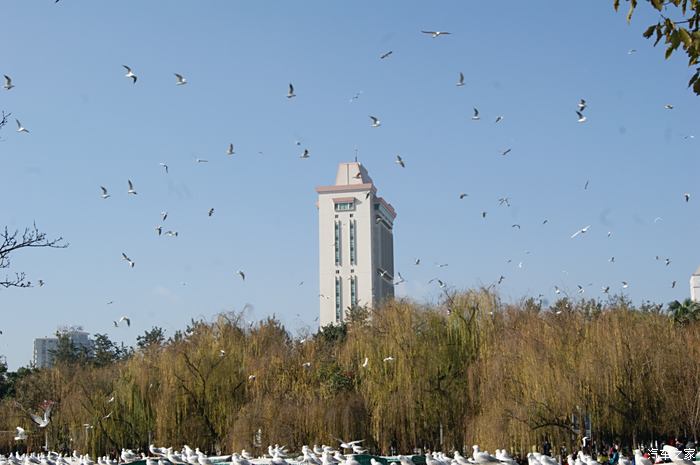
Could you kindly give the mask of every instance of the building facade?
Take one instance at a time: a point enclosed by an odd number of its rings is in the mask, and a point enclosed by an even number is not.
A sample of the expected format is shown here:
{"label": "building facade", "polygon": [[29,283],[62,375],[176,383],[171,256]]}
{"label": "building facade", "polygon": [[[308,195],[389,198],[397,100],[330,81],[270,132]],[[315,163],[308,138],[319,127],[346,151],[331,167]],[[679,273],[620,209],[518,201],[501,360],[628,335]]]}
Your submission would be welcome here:
{"label": "building facade", "polygon": [[696,302],[700,302],[700,266],[691,276],[690,281],[690,295],[692,300]]}
{"label": "building facade", "polygon": [[67,336],[76,348],[92,351],[94,343],[90,340],[88,332],[83,331],[81,327],[69,327],[67,328],[59,328],[55,337],[34,338],[33,363],[36,368],[52,368],[54,360],[54,353],[58,347],[58,335]]}
{"label": "building facade", "polygon": [[363,166],[357,162],[339,164],[334,185],[317,187],[319,220],[320,327],[346,321],[348,309],[357,306],[373,307],[387,298],[394,298],[393,223],[396,213],[392,206],[382,198],[377,196],[377,189]]}

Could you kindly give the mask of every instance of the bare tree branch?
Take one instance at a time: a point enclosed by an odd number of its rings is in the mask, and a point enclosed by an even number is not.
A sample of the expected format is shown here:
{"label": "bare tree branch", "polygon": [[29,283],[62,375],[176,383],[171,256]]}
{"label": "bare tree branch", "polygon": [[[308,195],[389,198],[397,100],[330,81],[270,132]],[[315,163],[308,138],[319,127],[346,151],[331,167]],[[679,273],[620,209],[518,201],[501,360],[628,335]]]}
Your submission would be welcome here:
{"label": "bare tree branch", "polygon": [[[44,247],[53,248],[66,248],[69,244],[63,242],[63,238],[51,239],[47,239],[44,232],[39,231],[35,223],[31,227],[27,227],[21,235],[18,229],[12,232],[6,227],[0,234],[0,268],[10,268],[10,254],[15,251],[24,248],[40,248]],[[7,288],[10,287],[31,287],[31,282],[26,280],[26,276],[24,272],[16,272],[14,278],[7,276],[4,279],[0,278],[0,286]],[[3,121],[10,115],[3,114]],[[0,121],[0,127],[5,123]]]}

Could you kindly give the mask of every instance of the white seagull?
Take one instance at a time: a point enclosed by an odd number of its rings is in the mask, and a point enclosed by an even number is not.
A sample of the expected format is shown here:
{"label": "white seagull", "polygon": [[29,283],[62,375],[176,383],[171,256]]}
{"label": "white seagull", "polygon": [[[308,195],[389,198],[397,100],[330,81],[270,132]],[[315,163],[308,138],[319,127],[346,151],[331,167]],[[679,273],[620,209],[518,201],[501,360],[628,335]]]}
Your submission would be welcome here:
{"label": "white seagull", "polygon": [[130,268],[133,268],[135,264],[135,262],[128,257],[125,253],[122,253],[122,259],[126,261],[129,264]]}
{"label": "white seagull", "polygon": [[377,127],[381,126],[381,121],[377,118],[373,116],[370,115],[369,117],[372,121],[371,126],[376,128]]}
{"label": "white seagull", "polygon": [[214,212],[214,208],[213,207],[209,209],[208,212],[208,216],[210,217],[212,216]]}
{"label": "white seagull", "polygon": [[405,163],[401,156],[397,154],[395,163],[399,165],[403,168],[405,168]]}
{"label": "white seagull", "polygon": [[27,435],[24,429],[20,427],[16,427],[16,435],[14,438],[15,441],[20,441],[25,440],[27,439]]}
{"label": "white seagull", "polygon": [[308,149],[304,149],[304,151],[300,156],[299,158],[304,159],[306,159],[310,157],[310,151],[309,153]]}
{"label": "white seagull", "polygon": [[162,167],[163,167],[166,173],[167,175],[169,171],[169,168],[167,164],[163,162],[162,162],[158,164]]}
{"label": "white seagull", "polygon": [[241,280],[245,281],[246,277],[244,272],[241,270],[240,270],[236,273],[243,279]]}
{"label": "white seagull", "polygon": [[588,225],[585,227],[580,229],[570,236],[572,239],[579,235],[579,234],[583,234],[587,232],[591,226],[592,225]]}
{"label": "white seagull", "polygon": [[100,188],[102,191],[101,197],[102,199],[106,199],[110,197],[110,195],[107,190],[104,186],[100,186]]}
{"label": "white seagull", "polygon": [[235,154],[234,148],[232,143],[230,143],[226,151],[226,155],[231,156]]}
{"label": "white seagull", "polygon": [[32,421],[37,424],[39,428],[44,428],[49,425],[50,420],[50,416],[53,405],[51,402],[45,410],[42,417],[35,414],[30,414]]}
{"label": "white seagull", "polygon": [[130,78],[132,79],[134,84],[135,84],[137,80],[137,76],[133,73],[130,67],[126,65],[122,65],[127,71],[127,74],[126,72],[125,77]]}
{"label": "white seagull", "polygon": [[448,35],[452,34],[450,32],[440,31],[430,31],[422,30],[420,31],[425,34],[429,34],[433,37],[431,38],[436,38],[442,35]]}
{"label": "white seagull", "polygon": [[29,133],[29,131],[25,128],[22,125],[18,119],[16,119],[16,122],[18,127],[17,132],[22,132]]}
{"label": "white seagull", "polygon": [[459,86],[458,87],[464,86],[464,76],[462,72],[460,72],[459,75],[459,79],[455,86]]}
{"label": "white seagull", "polygon": [[473,108],[474,112],[474,113],[472,117],[472,120],[479,120],[480,118],[478,109],[475,107]]}
{"label": "white seagull", "polygon": [[128,328],[129,326],[130,328],[130,318],[127,316],[122,316],[118,321],[118,323],[125,322],[126,322]]}
{"label": "white seagull", "polygon": [[128,192],[126,193],[130,194],[137,195],[137,193],[134,189],[133,184],[131,180],[128,180],[128,187],[129,185]]}
{"label": "white seagull", "polygon": [[4,89],[9,90],[16,86],[12,85],[12,80],[8,75],[4,75],[5,81],[5,83],[3,87]]}
{"label": "white seagull", "polygon": [[291,82],[289,85],[287,97],[289,99],[290,99],[297,96],[296,95],[294,92],[294,88]]}
{"label": "white seagull", "polygon": [[177,85],[184,85],[187,83],[187,79],[185,78],[181,75],[177,73],[174,73],[175,76],[177,81],[176,84]]}
{"label": "white seagull", "polygon": [[587,117],[583,115],[580,111],[576,111],[578,118],[577,122],[580,123],[584,123],[587,119]]}

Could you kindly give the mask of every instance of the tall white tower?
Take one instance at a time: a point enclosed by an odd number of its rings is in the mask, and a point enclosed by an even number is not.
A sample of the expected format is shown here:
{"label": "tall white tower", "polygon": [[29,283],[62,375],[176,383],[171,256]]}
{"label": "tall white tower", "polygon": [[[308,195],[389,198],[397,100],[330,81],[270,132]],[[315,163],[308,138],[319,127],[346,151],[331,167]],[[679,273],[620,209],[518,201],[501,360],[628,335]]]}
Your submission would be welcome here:
{"label": "tall white tower", "polygon": [[396,215],[392,206],[376,194],[376,188],[364,167],[357,162],[339,164],[335,185],[317,187],[319,217],[320,327],[345,321],[347,309],[356,306],[374,306],[386,299],[394,296],[393,221]]}
{"label": "tall white tower", "polygon": [[691,300],[696,302],[700,302],[700,266],[691,276],[690,281],[690,290]]}

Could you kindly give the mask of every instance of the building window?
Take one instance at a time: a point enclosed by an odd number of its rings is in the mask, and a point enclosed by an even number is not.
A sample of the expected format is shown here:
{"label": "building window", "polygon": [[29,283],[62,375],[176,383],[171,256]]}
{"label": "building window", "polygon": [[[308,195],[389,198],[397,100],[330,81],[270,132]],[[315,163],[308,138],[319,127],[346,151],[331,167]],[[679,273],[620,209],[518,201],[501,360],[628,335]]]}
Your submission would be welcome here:
{"label": "building window", "polygon": [[351,220],[349,224],[350,251],[350,265],[356,265],[356,224],[355,220]]}
{"label": "building window", "polygon": [[351,276],[350,282],[351,286],[351,307],[353,307],[357,306],[357,277],[355,276]]}
{"label": "building window", "polygon": [[342,280],[340,277],[336,277],[335,282],[335,302],[336,322],[341,322],[342,302],[342,294],[341,296],[342,288]]}
{"label": "building window", "polygon": [[354,205],[354,201],[349,201],[351,202],[339,202],[335,203],[335,211],[354,211],[355,207]]}
{"label": "building window", "polygon": [[341,221],[335,221],[335,240],[334,244],[335,250],[335,265],[340,267],[341,263],[341,250],[340,245],[341,225]]}

